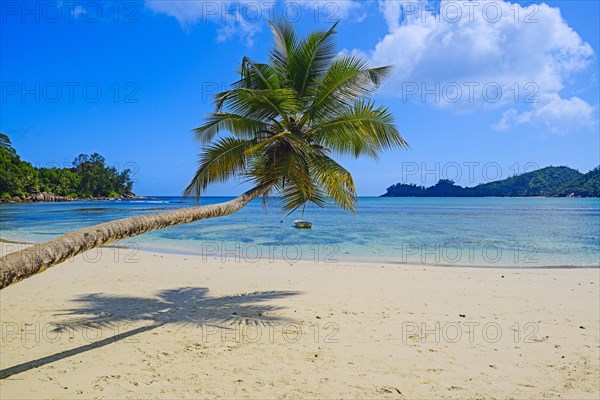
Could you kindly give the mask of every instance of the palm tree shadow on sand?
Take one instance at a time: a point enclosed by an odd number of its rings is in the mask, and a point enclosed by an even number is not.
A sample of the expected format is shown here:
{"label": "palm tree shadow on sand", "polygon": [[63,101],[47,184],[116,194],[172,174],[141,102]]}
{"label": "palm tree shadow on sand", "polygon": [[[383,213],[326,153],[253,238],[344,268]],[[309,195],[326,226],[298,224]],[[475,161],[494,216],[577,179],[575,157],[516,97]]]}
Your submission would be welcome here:
{"label": "palm tree shadow on sand", "polygon": [[284,308],[266,303],[266,301],[297,295],[296,291],[265,291],[218,297],[210,297],[206,288],[189,287],[159,291],[153,298],[126,296],[112,296],[104,294],[90,294],[78,297],[74,300],[79,306],[55,315],[69,318],[56,324],[54,331],[59,332],[67,330],[103,329],[126,326],[133,329],[78,347],[0,370],[0,380],[20,373],[128,338],[138,334],[156,329],[165,325],[190,326],[200,327],[214,325],[224,328],[242,323],[256,325],[271,325],[290,321],[270,314]]}

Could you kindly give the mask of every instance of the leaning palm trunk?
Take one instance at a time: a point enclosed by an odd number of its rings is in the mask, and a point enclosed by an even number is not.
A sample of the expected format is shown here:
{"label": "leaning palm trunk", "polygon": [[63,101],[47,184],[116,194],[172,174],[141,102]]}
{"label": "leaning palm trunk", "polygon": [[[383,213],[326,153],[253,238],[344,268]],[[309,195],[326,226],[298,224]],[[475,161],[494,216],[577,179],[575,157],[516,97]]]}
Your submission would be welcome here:
{"label": "leaning palm trunk", "polygon": [[53,240],[26,248],[20,251],[11,253],[0,258],[0,289],[30,277],[85,251],[101,246],[105,244],[132,237],[151,231],[204,219],[212,218],[231,214],[237,211],[254,199],[265,193],[271,188],[272,184],[265,184],[250,190],[235,199],[225,202],[212,205],[183,208],[172,211],[136,216],[100,224],[85,228],[72,232]]}

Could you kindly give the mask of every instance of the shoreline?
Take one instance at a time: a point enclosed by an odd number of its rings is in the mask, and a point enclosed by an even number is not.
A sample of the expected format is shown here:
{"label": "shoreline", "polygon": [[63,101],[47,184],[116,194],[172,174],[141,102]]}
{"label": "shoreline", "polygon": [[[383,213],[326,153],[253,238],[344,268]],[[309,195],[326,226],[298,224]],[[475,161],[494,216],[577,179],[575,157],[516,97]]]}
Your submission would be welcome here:
{"label": "shoreline", "polygon": [[38,275],[0,291],[0,307],[4,339],[1,343],[0,388],[6,398],[220,398],[310,397],[329,398],[598,398],[600,386],[596,379],[600,370],[600,309],[600,274],[594,269],[519,269],[451,268],[347,262],[328,264],[276,261],[272,263],[224,262],[200,257],[139,251],[134,256],[102,247],[96,254],[78,256]]}
{"label": "shoreline", "polygon": [[15,196],[9,199],[0,199],[0,204],[24,204],[47,203],[68,203],[84,201],[111,201],[134,200],[143,200],[147,198],[143,196],[137,196],[129,197],[125,196],[111,197],[103,197],[81,198],[73,198],[66,196],[59,196],[51,194],[45,194],[51,196],[47,200],[45,196],[40,200],[35,199],[32,197],[19,197],[19,200],[14,200]]}
{"label": "shoreline", "polygon": [[[357,196],[360,199],[399,199],[403,198],[416,199],[600,199],[598,196],[396,196],[374,195]],[[0,199],[0,204],[20,204],[43,203],[77,202],[82,201],[105,201],[128,200],[141,200],[171,198],[182,198],[182,195],[153,195],[126,197],[128,196],[108,197],[78,198],[72,198],[65,196],[61,196],[51,195],[65,200],[33,200],[31,197],[25,198],[20,201],[13,201],[10,199]],[[202,198],[214,198],[233,199],[240,195],[212,195],[210,196],[202,196]],[[274,200],[280,196],[273,196]]]}
{"label": "shoreline", "polygon": [[[295,260],[291,260],[279,256],[267,257],[263,257],[249,261],[238,254],[225,253],[221,254],[195,252],[188,249],[172,247],[164,247],[149,245],[136,245],[132,248],[128,243],[114,242],[116,243],[100,246],[106,248],[117,248],[127,250],[172,255],[177,255],[195,257],[210,258],[214,260],[223,259],[237,263],[244,262],[248,262],[253,263],[265,261],[272,263],[281,261],[295,263],[313,263],[327,265],[342,263],[379,264],[383,264],[414,267],[453,268],[495,269],[522,270],[571,269],[600,269],[600,264],[580,265],[516,265],[496,264],[492,263],[486,264],[466,264],[436,263],[416,262],[412,260],[400,261],[396,258],[376,258],[342,257],[329,261],[316,260],[308,258],[302,258]],[[8,239],[0,236],[0,243],[17,245],[21,247],[32,246],[42,243],[27,240],[15,239]]]}
{"label": "shoreline", "polygon": [[[526,270],[563,269],[600,269],[600,265],[517,265],[495,264],[491,263],[487,264],[466,264],[434,263],[416,262],[411,260],[405,261],[400,261],[396,258],[376,258],[342,257],[330,261],[316,260],[308,258],[303,258],[291,260],[280,256],[267,257],[263,257],[249,261],[245,259],[240,254],[228,253],[220,254],[196,252],[188,249],[172,247],[164,247],[149,245],[136,245],[132,247],[126,243],[114,242],[116,243],[100,246],[106,248],[116,248],[140,252],[196,257],[200,257],[204,259],[221,260],[239,263],[244,262],[255,263],[265,261],[269,263],[279,262],[302,263],[313,263],[321,265],[334,265],[340,263],[383,264],[412,267],[453,268],[493,269]],[[28,246],[33,246],[42,242],[29,241],[17,239],[7,239],[0,236],[0,243],[13,244],[23,247]]]}

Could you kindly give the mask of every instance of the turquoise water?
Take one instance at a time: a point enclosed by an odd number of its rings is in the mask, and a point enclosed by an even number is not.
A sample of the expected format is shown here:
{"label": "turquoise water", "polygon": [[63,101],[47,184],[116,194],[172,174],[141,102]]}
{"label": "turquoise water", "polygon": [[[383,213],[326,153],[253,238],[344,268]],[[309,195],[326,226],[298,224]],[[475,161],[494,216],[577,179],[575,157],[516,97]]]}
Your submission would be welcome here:
{"label": "turquoise water", "polygon": [[[349,260],[468,266],[546,267],[551,266],[600,267],[600,199],[532,198],[359,198],[359,211],[355,215],[333,208],[307,208],[304,218],[313,222],[313,230],[294,229],[293,220],[300,217],[299,212],[288,217],[283,221],[275,198],[266,211],[258,200],[232,215],[148,233],[125,241],[133,252],[137,248],[171,252],[201,254],[207,258],[238,261],[268,261],[274,259],[285,259],[291,262],[301,259],[322,263]],[[1,238],[10,240],[45,241],[78,228],[129,216],[188,206],[192,204],[177,197],[158,197],[141,200],[121,201],[84,201],[65,203],[0,204]],[[223,197],[203,198],[203,205],[230,200]]]}

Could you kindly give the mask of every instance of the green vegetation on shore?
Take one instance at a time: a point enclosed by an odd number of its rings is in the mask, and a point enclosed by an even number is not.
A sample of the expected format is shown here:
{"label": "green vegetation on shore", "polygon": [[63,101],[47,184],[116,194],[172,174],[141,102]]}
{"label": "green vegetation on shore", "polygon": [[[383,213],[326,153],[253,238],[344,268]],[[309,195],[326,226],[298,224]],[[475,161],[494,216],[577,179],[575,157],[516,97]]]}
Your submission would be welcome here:
{"label": "green vegetation on shore", "polygon": [[133,183],[130,170],[126,169],[120,172],[115,168],[106,165],[104,157],[96,153],[89,155],[81,154],[74,159],[72,167],[66,168],[53,167],[49,168],[32,166],[29,162],[22,160],[14,149],[8,136],[0,133],[0,200],[9,200],[46,199],[50,196],[39,196],[40,193],[50,194],[57,198],[61,197],[77,199],[104,197],[134,196],[131,192]]}
{"label": "green vegetation on shore", "polygon": [[600,197],[600,166],[584,174],[576,170],[565,166],[556,167],[552,166],[515,176],[502,180],[481,184],[474,187],[463,187],[456,185],[453,181],[445,179],[440,180],[437,184],[428,188],[411,184],[404,184],[400,183],[390,186],[382,197],[524,197],[533,196],[556,197]]}

